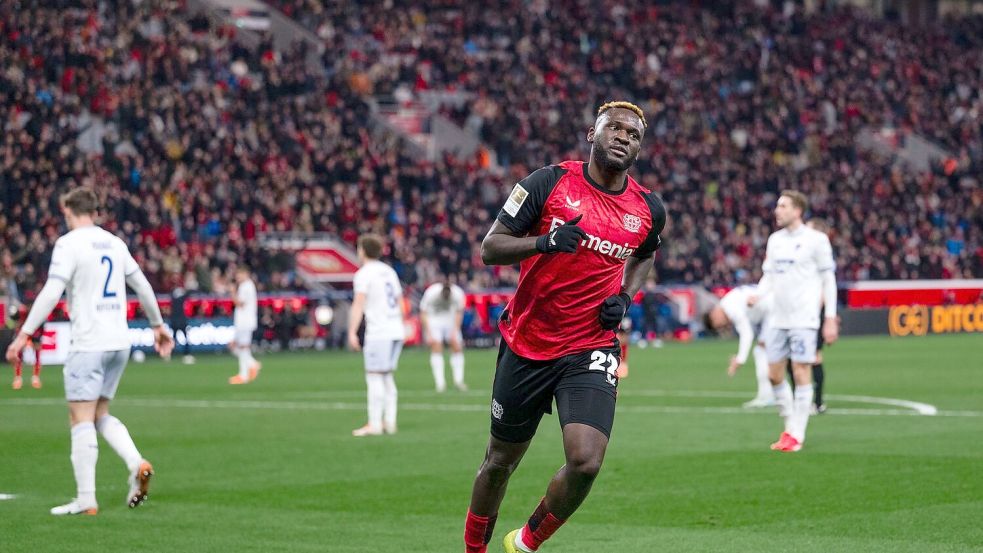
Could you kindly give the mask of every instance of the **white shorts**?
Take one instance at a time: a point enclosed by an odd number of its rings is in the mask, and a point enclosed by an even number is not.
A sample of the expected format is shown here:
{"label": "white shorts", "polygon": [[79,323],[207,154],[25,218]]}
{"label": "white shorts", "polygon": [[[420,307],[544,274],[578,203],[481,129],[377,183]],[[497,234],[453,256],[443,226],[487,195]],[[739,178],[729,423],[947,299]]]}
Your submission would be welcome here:
{"label": "white shorts", "polygon": [[428,329],[431,339],[443,343],[449,343],[452,337],[455,337],[460,344],[463,340],[460,328],[455,328],[454,322],[448,321],[430,321],[428,324]]}
{"label": "white shorts", "polygon": [[251,347],[253,339],[254,329],[244,329],[234,328],[234,344],[239,348]]}
{"label": "white shorts", "polygon": [[110,399],[114,397],[128,360],[130,349],[102,352],[69,352],[63,369],[65,393],[67,401],[94,401],[104,397]]}
{"label": "white shorts", "polygon": [[374,340],[363,343],[363,351],[365,370],[369,372],[391,372],[396,370],[403,345],[403,340]]}
{"label": "white shorts", "polygon": [[794,329],[787,329],[767,328],[764,337],[765,347],[769,363],[776,363],[789,358],[795,363],[813,364],[816,360],[817,342],[817,329],[800,328]]}

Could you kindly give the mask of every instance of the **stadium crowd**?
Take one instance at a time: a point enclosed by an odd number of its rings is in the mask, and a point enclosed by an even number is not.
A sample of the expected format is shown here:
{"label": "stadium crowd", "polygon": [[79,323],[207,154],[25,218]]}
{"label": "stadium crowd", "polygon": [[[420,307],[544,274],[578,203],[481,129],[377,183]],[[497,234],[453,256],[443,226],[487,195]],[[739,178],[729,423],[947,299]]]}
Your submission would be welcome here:
{"label": "stadium crowd", "polygon": [[[646,109],[651,129],[634,174],[665,197],[672,217],[657,264],[659,281],[723,285],[756,280],[777,190],[797,187],[813,198],[813,215],[828,220],[842,280],[983,276],[983,44],[983,20],[970,18],[918,29],[869,20],[849,9],[805,17],[743,3],[705,10],[688,4],[635,9],[619,2],[563,2],[564,9],[547,9],[549,3],[420,1],[408,9],[391,2],[333,2],[281,0],[272,3],[313,30],[324,41],[323,72],[305,63],[308,52],[300,43],[287,51],[244,47],[231,27],[215,28],[168,3],[92,0],[83,2],[49,1],[0,5],[0,152],[0,277],[28,298],[42,283],[52,244],[62,230],[56,198],[67,185],[87,184],[96,187],[107,206],[105,225],[125,238],[156,289],[167,291],[177,286],[228,295],[230,267],[243,262],[254,269],[261,291],[302,287],[288,257],[262,247],[256,238],[266,231],[327,232],[353,245],[359,232],[384,232],[393,242],[389,258],[406,284],[421,288],[446,271],[470,289],[514,286],[514,269],[482,266],[476,248],[513,182],[546,162],[587,155],[583,137],[598,104],[613,97],[633,99]],[[482,136],[502,170],[476,159],[419,160],[394,137],[370,133],[368,96],[418,96],[428,90],[466,92],[466,103],[444,106],[445,114]],[[922,172],[857,149],[853,136],[866,126],[895,128],[900,139],[915,132],[948,149],[951,158]]]}

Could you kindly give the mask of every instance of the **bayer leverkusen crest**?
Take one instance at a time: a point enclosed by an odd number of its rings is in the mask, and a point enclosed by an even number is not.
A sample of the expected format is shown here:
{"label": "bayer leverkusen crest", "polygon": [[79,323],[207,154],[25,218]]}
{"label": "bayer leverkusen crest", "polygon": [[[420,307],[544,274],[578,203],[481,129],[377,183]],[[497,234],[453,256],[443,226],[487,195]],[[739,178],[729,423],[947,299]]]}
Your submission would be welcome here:
{"label": "bayer leverkusen crest", "polygon": [[624,228],[628,231],[633,233],[637,233],[641,226],[642,222],[640,217],[630,214],[625,214],[623,217]]}

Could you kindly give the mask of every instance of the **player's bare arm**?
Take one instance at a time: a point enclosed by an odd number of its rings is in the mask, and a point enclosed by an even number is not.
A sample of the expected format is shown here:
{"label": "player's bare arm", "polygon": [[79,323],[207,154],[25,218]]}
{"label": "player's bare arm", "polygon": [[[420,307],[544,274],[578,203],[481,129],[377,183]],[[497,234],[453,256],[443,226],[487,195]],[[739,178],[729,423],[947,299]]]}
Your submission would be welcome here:
{"label": "player's bare arm", "polygon": [[645,282],[654,262],[652,257],[640,258],[634,257],[630,257],[626,262],[624,281],[621,292],[633,297],[635,296]]}
{"label": "player's bare arm", "polygon": [[495,221],[482,243],[481,248],[482,261],[487,265],[511,265],[538,254],[573,253],[587,237],[586,233],[577,225],[583,216],[579,215],[542,236],[519,236],[499,221]]}
{"label": "player's bare arm", "polygon": [[357,351],[361,351],[361,345],[358,339],[358,330],[363,317],[367,294],[360,292],[355,294],[349,315],[348,336],[348,343],[352,350]]}

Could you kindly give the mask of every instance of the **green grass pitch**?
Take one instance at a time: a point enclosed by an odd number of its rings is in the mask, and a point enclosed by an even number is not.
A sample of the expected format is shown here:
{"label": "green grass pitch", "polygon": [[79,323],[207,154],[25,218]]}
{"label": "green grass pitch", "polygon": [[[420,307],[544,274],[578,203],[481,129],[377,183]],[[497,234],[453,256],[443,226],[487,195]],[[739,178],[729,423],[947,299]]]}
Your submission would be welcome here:
{"label": "green grass pitch", "polygon": [[[0,493],[16,496],[0,502],[0,552],[137,551],[184,552],[462,552],[463,523],[472,481],[488,436],[488,406],[494,351],[467,352],[469,393],[434,394],[425,351],[404,351],[397,379],[400,389],[400,431],[396,436],[356,439],[349,432],[366,421],[361,357],[346,353],[260,354],[265,367],[257,383],[236,388],[225,383],[237,365],[231,356],[202,356],[194,367],[154,360],[129,366],[113,410],[157,469],[148,504],[131,511],[124,504],[126,473],[121,461],[100,437],[98,517],[55,518],[47,510],[71,498],[74,490],[60,368],[45,369],[43,390],[11,391],[9,366],[0,373]],[[812,419],[804,451],[785,455],[767,449],[781,430],[773,410],[743,411],[738,406],[753,395],[753,367],[728,380],[724,370],[734,342],[703,342],[632,351],[630,378],[622,382],[618,416],[603,470],[585,504],[542,550],[559,552],[983,552],[983,337],[967,335],[903,339],[847,338],[826,351],[830,413]],[[545,417],[536,440],[510,484],[490,551],[501,551],[501,536],[525,522],[563,458],[556,415]],[[886,404],[877,397],[935,405],[938,416],[917,416],[910,406]]]}

